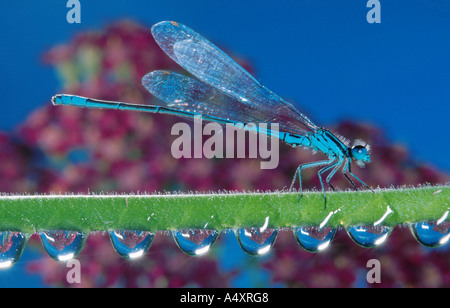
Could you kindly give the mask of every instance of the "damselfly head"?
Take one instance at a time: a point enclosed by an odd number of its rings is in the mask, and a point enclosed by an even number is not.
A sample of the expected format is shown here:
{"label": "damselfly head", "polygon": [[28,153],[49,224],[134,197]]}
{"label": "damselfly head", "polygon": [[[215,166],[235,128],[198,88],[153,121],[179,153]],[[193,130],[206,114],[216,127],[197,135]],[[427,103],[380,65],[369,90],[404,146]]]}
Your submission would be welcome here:
{"label": "damselfly head", "polygon": [[370,155],[369,150],[370,152],[370,146],[364,142],[360,141],[362,140],[357,140],[351,149],[350,153],[352,157],[356,160],[356,162],[359,166],[363,167],[365,163],[369,163],[370,161]]}

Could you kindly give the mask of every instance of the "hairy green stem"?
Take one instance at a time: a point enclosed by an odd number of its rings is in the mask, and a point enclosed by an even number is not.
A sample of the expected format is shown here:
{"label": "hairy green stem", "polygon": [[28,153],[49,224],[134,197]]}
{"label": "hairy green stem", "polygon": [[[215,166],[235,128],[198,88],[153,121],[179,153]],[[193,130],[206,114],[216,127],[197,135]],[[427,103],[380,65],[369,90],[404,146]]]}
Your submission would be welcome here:
{"label": "hairy green stem", "polygon": [[149,195],[145,194],[113,195],[44,195],[22,196],[4,195],[0,197],[0,231],[19,231],[31,233],[42,230],[75,230],[83,232],[117,230],[135,230],[158,231],[180,229],[201,228],[221,230],[248,227],[262,227],[266,222],[268,227],[283,228],[302,226],[342,226],[379,223],[390,226],[401,224],[450,218],[444,215],[449,212],[450,186],[426,186],[414,188],[379,189],[374,192],[368,191],[356,191],[328,192],[327,206],[325,210],[322,192],[305,192],[303,197],[299,202],[299,194],[291,192],[267,192],[229,193],[225,192],[204,194],[165,194]]}

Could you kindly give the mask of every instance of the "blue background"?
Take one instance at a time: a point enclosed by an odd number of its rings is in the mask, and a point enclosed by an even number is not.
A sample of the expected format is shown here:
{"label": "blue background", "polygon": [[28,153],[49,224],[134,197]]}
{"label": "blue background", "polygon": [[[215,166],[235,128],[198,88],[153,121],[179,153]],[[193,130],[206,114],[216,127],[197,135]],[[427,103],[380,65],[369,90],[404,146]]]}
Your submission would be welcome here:
{"label": "blue background", "polygon": [[[294,103],[319,125],[327,126],[345,119],[352,119],[371,123],[384,129],[390,141],[406,145],[415,159],[432,164],[445,171],[450,171],[450,152],[448,132],[450,104],[450,2],[443,0],[416,1],[410,0],[381,1],[381,24],[369,24],[366,20],[366,0],[333,1],[329,0],[286,1],[244,0],[193,1],[179,0],[168,1],[122,0],[81,0],[81,24],[68,24],[66,20],[66,0],[28,1],[2,1],[0,8],[1,46],[0,50],[1,94],[0,130],[11,131],[35,109],[50,102],[50,97],[58,92],[60,86],[52,68],[41,65],[41,55],[52,46],[69,41],[78,31],[99,29],[118,19],[131,18],[149,26],[161,20],[176,20],[194,29],[217,44],[250,61],[255,68],[257,77],[263,84]],[[20,262],[11,270],[0,273],[0,286],[40,285],[40,280],[35,276],[21,282],[27,261],[38,257],[27,248]]]}
{"label": "blue background", "polygon": [[67,42],[80,30],[99,29],[116,19],[131,18],[149,26],[161,20],[176,20],[189,26],[216,43],[249,60],[255,66],[257,78],[265,85],[294,103],[319,125],[326,126],[348,118],[369,122],[383,128],[390,140],[406,145],[418,160],[430,163],[446,171],[450,171],[450,148],[448,144],[448,125],[450,106],[450,2],[443,0],[416,1],[412,0],[381,1],[381,24],[369,24],[365,18],[368,11],[365,0],[334,1],[330,0],[302,1],[222,1],[151,1],[137,0],[81,1],[81,24],[69,24],[66,20],[66,1],[49,0],[45,1],[14,1],[2,2],[0,11],[1,43],[0,55],[2,102],[3,111],[0,115],[0,130],[11,130],[34,109],[49,102],[49,98],[58,91],[59,86],[52,68],[42,66],[40,57],[44,51],[56,44]]}

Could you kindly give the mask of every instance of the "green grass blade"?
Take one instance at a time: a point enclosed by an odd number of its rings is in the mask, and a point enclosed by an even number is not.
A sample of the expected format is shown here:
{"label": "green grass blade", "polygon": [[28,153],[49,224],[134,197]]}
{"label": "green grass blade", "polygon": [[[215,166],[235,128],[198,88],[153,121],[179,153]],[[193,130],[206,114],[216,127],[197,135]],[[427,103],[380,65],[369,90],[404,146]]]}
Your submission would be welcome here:
{"label": "green grass blade", "polygon": [[0,197],[0,230],[30,232],[59,229],[84,231],[82,232],[117,230],[123,229],[156,231],[191,228],[202,228],[222,230],[265,225],[266,219],[269,227],[279,228],[303,226],[315,226],[323,224],[333,227],[363,224],[372,224],[383,218],[383,225],[395,226],[399,224],[438,220],[449,211],[450,186],[426,186],[416,188],[380,189],[373,193],[369,191],[328,192],[328,202],[325,210],[323,195],[319,192],[306,192],[299,203],[299,194],[290,192],[185,194],[133,195],[64,195],[4,196]]}

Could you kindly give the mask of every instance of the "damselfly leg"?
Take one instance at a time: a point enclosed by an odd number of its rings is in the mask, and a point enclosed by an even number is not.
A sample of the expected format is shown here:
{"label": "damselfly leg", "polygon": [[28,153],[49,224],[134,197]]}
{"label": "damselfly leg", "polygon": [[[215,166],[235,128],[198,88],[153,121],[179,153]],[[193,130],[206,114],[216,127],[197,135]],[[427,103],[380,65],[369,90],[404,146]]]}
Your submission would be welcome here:
{"label": "damselfly leg", "polygon": [[373,189],[368,186],[368,185],[355,175],[352,173],[351,168],[351,161],[349,160],[347,160],[346,164],[343,170],[343,172],[346,177],[350,182],[356,191],[357,189],[354,183],[348,176],[346,173],[347,169],[348,171],[348,173],[357,180],[365,187],[375,193]]}
{"label": "damselfly leg", "polygon": [[342,166],[343,160],[341,159],[335,164],[333,165],[335,166],[334,168],[329,174],[326,179],[327,184],[328,184],[333,191],[335,191],[335,189],[331,184],[330,182],[332,177],[334,176],[338,169]]}
{"label": "damselfly leg", "polygon": [[[290,187],[290,190],[294,190],[293,189],[298,175],[299,183],[299,189],[300,195],[298,201],[300,201],[303,196],[302,184],[301,173],[302,170],[314,167],[323,166],[328,166],[324,168],[326,169],[330,167],[329,165],[334,163],[335,159],[330,159],[332,160],[326,160],[309,163],[303,164],[298,167],[295,174]],[[325,198],[325,205],[326,203],[326,196],[324,186],[320,175],[319,173],[319,178],[321,183]]]}
{"label": "damselfly leg", "polygon": [[[327,199],[327,198],[324,185],[323,183],[322,174],[333,168],[335,168],[340,162],[341,161],[334,162],[334,159],[330,164],[330,165],[323,168],[319,170],[318,175],[321,185],[324,198],[324,209],[326,209]],[[334,189],[330,184],[328,181],[328,176],[327,178],[327,183],[332,187],[333,191]]]}

